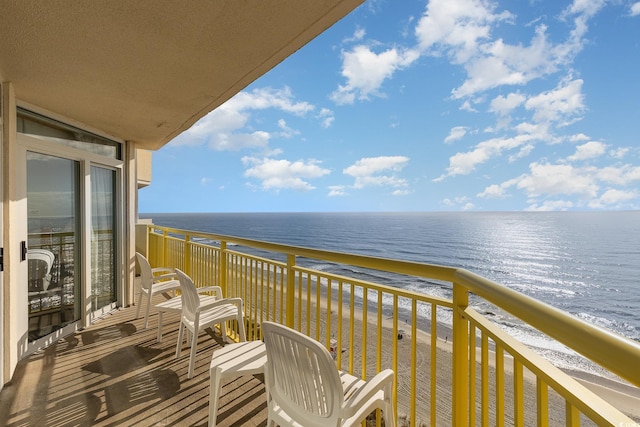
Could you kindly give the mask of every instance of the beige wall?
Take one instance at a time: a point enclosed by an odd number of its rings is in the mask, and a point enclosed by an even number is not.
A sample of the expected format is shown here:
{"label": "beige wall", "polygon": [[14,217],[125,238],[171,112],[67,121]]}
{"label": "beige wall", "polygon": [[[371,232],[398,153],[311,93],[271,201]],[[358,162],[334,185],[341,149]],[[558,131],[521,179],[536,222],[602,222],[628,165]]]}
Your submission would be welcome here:
{"label": "beige wall", "polygon": [[152,151],[143,149],[136,149],[137,169],[137,184],[138,188],[142,188],[150,185],[152,177]]}

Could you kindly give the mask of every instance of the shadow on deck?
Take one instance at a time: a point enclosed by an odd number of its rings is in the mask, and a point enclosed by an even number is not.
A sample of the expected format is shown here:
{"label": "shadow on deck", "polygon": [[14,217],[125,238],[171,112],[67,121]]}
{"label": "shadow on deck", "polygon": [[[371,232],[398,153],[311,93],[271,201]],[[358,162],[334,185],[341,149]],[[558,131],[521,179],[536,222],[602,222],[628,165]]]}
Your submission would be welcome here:
{"label": "shadow on deck", "polygon": [[[135,306],[111,313],[90,326],[21,361],[12,380],[0,393],[0,426],[92,426],[121,425],[152,426],[206,426],[208,422],[209,366],[213,350],[221,346],[220,336],[209,331],[200,335],[193,379],[187,379],[189,352],[185,343],[180,359],[175,359],[175,350],[179,315],[166,313],[163,317],[163,342],[157,343],[157,315],[152,308],[148,330],[143,329],[144,319],[135,319]],[[218,426],[265,426],[267,417],[266,400],[262,379],[246,376],[224,381],[217,416]]]}

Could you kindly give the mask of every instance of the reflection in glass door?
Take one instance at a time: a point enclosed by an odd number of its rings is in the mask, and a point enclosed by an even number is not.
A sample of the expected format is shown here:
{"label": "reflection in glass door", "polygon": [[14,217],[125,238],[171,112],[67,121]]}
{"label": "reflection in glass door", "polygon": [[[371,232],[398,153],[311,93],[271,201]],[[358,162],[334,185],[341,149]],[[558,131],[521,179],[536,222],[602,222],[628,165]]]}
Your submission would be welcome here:
{"label": "reflection in glass door", "polygon": [[80,167],[77,161],[27,151],[27,178],[28,246],[27,257],[28,279],[29,341],[43,337],[67,325],[80,319],[80,285],[77,281],[80,276],[80,235],[81,217],[79,213],[79,173]]}
{"label": "reflection in glass door", "polygon": [[91,165],[91,274],[92,310],[95,311],[107,307],[116,302],[116,254],[115,249],[116,245],[115,222],[116,214],[115,210],[116,204],[115,196],[116,178],[115,171]]}

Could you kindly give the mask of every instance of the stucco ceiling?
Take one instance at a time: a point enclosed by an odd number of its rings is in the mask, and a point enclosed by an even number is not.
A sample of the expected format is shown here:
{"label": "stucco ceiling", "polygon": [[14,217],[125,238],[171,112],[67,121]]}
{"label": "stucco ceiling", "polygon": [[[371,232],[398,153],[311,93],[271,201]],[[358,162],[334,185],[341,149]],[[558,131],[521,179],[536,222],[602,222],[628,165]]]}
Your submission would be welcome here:
{"label": "stucco ceiling", "polygon": [[124,140],[135,141],[141,148],[156,149],[162,146],[272,68],[359,5],[363,0],[224,0],[179,1],[161,0],[44,0],[40,1],[0,1],[0,79],[13,82],[17,99],[82,123]]}

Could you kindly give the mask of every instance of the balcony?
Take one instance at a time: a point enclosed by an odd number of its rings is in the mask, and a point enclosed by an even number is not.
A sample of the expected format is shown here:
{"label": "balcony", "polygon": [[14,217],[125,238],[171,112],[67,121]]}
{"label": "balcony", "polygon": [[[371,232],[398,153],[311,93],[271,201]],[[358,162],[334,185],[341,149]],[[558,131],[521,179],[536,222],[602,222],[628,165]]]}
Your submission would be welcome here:
{"label": "balcony", "polygon": [[[365,378],[386,367],[395,370],[394,401],[401,425],[637,425],[640,400],[639,344],[574,318],[565,313],[462,269],[323,251],[160,227],[148,226],[149,258],[153,265],[171,265],[186,271],[198,286],[219,282],[226,295],[244,298],[248,339],[260,339],[260,323],[266,319],[286,324],[326,344],[341,369]],[[0,413],[9,414],[7,425],[65,425],[73,419],[79,424],[206,425],[208,404],[208,367],[212,350],[221,345],[217,340],[201,335],[194,378],[186,380],[188,357],[174,358],[178,316],[163,321],[164,339],[158,344],[153,319],[149,330],[142,330],[142,319],[134,320],[135,308],[126,308],[106,317],[85,330],[63,340],[21,362],[13,381],[0,395]],[[618,387],[619,399],[576,380],[555,367],[471,307],[480,297],[597,363],[603,370],[629,382]],[[261,379],[250,377],[224,383],[219,415],[220,425],[265,425],[267,416]],[[436,297],[395,288],[388,283],[373,283],[357,278],[363,268],[438,282],[451,289],[451,298]],[[355,273],[346,278],[316,266],[336,263],[350,266]]]}

